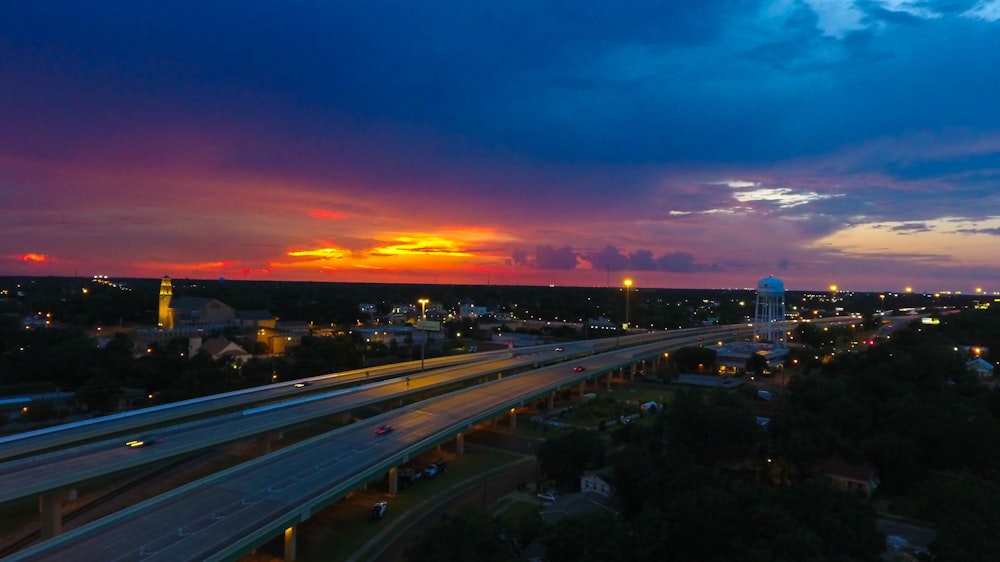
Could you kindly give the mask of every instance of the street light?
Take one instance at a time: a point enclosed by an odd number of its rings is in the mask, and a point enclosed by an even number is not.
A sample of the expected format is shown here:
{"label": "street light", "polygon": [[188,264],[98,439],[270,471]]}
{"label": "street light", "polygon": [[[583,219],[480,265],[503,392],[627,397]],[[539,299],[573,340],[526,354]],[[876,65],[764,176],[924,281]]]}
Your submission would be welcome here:
{"label": "street light", "polygon": [[[419,323],[418,324],[418,330],[423,331],[424,334],[421,345],[421,371],[425,370],[424,369],[425,353],[425,348],[427,337],[425,330],[420,330]],[[418,302],[421,306],[421,322],[426,321],[426,316],[425,312],[426,306],[429,302],[429,299],[423,298],[419,298]]]}
{"label": "street light", "polygon": [[623,281],[625,287],[626,299],[626,315],[625,326],[626,332],[630,325],[629,295],[629,291],[634,281],[628,278]]}

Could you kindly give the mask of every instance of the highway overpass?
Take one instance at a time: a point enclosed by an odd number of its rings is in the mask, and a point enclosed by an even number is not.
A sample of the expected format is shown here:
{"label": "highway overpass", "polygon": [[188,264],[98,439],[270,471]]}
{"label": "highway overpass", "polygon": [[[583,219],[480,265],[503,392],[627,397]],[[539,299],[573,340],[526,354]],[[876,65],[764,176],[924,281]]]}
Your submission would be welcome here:
{"label": "highway overpass", "polygon": [[[557,390],[647,361],[675,348],[740,335],[740,326],[690,331],[673,340],[610,351],[508,377],[401,408],[359,424],[350,425],[265,456],[174,491],[16,554],[12,559],[58,559],[67,547],[76,552],[94,552],[83,559],[107,559],[112,553],[100,550],[100,544],[113,544],[126,559],[233,559],[291,527],[314,512],[418,453],[447,440],[457,438],[474,425],[551,394]],[[331,415],[339,399],[344,409],[396,398],[447,382],[435,380],[436,372],[413,378],[409,388],[402,378],[296,401],[289,405],[257,407],[213,418],[210,426],[177,427],[178,432],[190,431],[189,437],[170,436],[162,445],[135,450],[123,448],[120,441],[73,459],[52,470],[48,484],[33,483],[42,471],[41,465],[14,470],[14,464],[32,462],[31,458],[0,465],[3,476],[0,500],[72,486],[72,478],[90,478],[244,438],[250,434],[235,427],[251,427],[254,435]],[[386,437],[373,439],[373,425],[389,422],[399,429]],[[131,518],[153,521],[160,534],[149,529],[128,530]],[[202,514],[211,506],[211,521],[190,518],[200,502]],[[581,373],[571,370],[571,364],[586,367]],[[162,529],[175,529],[176,534],[162,535]],[[194,529],[190,521],[201,521]],[[12,491],[24,487],[26,493]]]}
{"label": "highway overpass", "polygon": [[[583,381],[603,376],[661,356],[664,351],[701,341],[694,335],[667,343],[657,343],[612,351],[503,378],[404,407],[362,422],[349,425],[218,473],[12,555],[11,560],[53,560],[67,558],[93,560],[153,560],[236,559],[362,485],[441,442],[462,437],[469,428],[567,387],[578,387]],[[373,428],[390,422],[397,430],[385,436],[374,436]],[[391,393],[405,387],[405,380],[381,384],[381,390]],[[132,451],[118,446],[119,453],[156,454],[154,447]],[[209,441],[222,441],[224,436],[204,436]],[[582,372],[573,371],[575,364],[586,368]]]}

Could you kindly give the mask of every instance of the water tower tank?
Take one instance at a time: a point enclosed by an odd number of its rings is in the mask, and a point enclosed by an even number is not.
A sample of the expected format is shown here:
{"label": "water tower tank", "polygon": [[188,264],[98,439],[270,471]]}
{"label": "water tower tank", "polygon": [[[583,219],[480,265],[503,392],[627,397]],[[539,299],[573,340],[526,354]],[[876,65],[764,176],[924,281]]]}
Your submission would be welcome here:
{"label": "water tower tank", "polygon": [[762,279],[758,282],[757,289],[758,294],[781,295],[783,296],[785,291],[783,282],[779,279],[771,276]]}

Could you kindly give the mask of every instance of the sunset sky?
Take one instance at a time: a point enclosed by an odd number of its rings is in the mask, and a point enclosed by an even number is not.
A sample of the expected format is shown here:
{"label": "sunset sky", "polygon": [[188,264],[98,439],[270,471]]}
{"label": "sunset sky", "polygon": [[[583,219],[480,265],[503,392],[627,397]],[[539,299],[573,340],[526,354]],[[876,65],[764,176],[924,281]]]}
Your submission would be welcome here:
{"label": "sunset sky", "polygon": [[637,287],[713,288],[754,286],[765,275],[781,277],[788,289],[959,291],[1000,291],[1000,0],[816,0],[657,2],[496,1],[132,2],[7,2],[0,20],[0,275],[160,277],[427,283],[607,286],[631,277]]}

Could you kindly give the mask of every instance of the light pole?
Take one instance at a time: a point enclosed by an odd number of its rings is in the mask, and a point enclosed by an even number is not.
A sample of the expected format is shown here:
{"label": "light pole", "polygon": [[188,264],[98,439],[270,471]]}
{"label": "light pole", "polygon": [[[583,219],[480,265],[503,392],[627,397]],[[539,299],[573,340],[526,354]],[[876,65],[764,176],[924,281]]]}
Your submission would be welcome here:
{"label": "light pole", "polygon": [[[425,312],[426,306],[429,302],[429,300],[425,298],[421,298],[417,300],[421,307],[421,318],[420,322],[422,323],[426,321],[426,317]],[[426,338],[427,340],[426,331],[422,330],[424,334],[421,344],[421,371],[424,371],[425,350]]]}
{"label": "light pole", "polygon": [[630,288],[634,282],[631,279],[627,278],[623,282],[625,287],[626,305],[626,312],[625,327],[626,333],[630,325],[630,320],[629,297]]}

